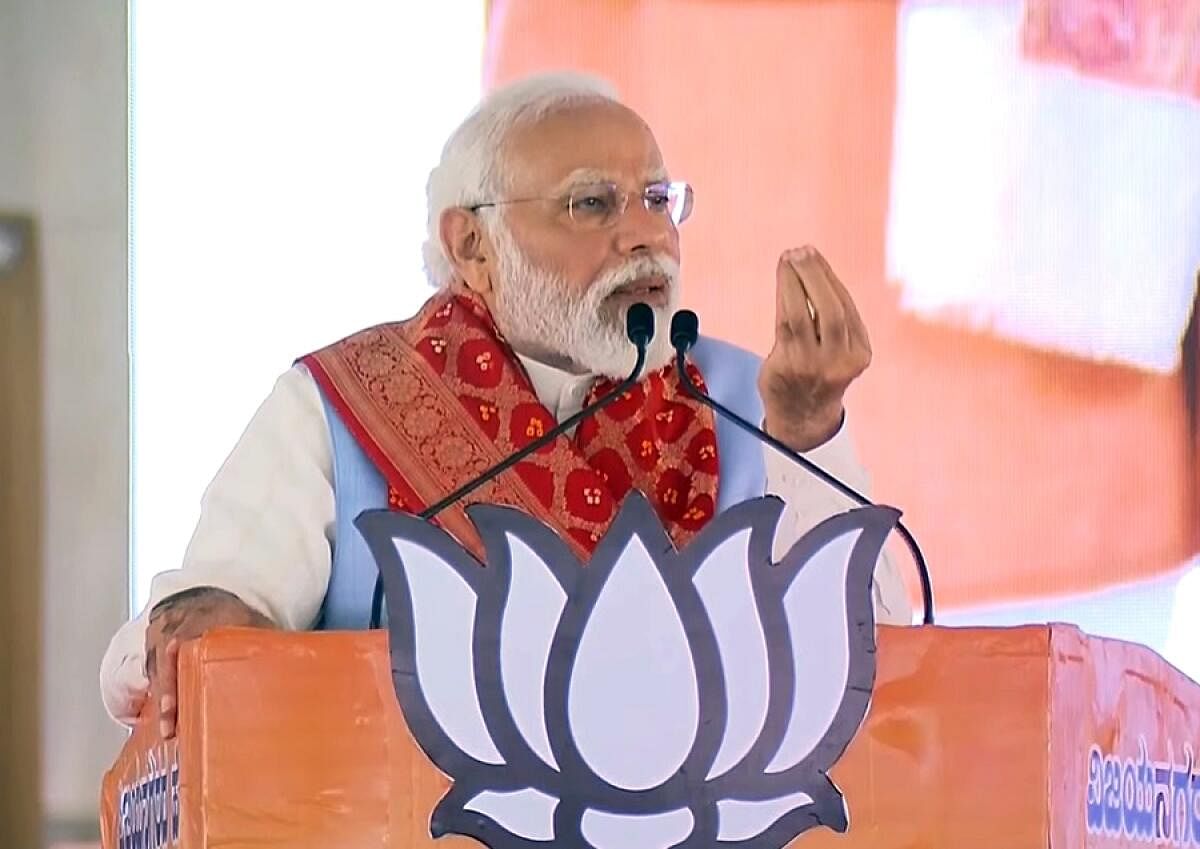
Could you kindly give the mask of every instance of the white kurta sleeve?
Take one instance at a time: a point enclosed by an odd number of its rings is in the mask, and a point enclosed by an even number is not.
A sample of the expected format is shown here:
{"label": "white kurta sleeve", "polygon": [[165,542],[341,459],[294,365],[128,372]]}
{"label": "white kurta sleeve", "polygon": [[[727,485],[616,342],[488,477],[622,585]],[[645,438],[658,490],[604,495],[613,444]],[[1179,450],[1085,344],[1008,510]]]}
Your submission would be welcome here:
{"label": "white kurta sleeve", "polygon": [[281,376],[202,497],[200,518],[186,551],[181,568],[160,573],[153,580],[147,608],[120,629],[111,642],[101,664],[101,690],[105,707],[114,719],[128,724],[136,719],[146,695],[144,640],[149,610],[162,599],[186,589],[208,585],[231,592],[285,629],[308,629],[317,619],[330,577],[335,520],[332,448],[320,392],[305,368],[297,366]]}
{"label": "white kurta sleeve", "polygon": [[[780,559],[803,534],[827,518],[857,505],[851,500],[774,449],[764,443],[767,491],[780,497],[786,505],[776,533],[773,552],[776,559]],[[864,495],[868,495],[868,475],[858,460],[845,423],[829,441],[803,455],[824,470]],[[877,622],[883,624],[912,625],[912,605],[905,585],[889,555],[885,551],[876,565],[874,595]]]}

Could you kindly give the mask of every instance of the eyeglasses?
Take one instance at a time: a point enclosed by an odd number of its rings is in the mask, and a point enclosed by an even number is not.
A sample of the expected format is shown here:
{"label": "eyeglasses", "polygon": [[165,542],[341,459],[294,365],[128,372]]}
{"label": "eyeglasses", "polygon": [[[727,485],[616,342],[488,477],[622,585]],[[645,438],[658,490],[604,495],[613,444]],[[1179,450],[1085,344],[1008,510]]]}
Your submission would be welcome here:
{"label": "eyeglasses", "polygon": [[[623,216],[628,206],[631,194],[622,190],[614,183],[596,183],[576,187],[564,196],[525,198],[481,203],[466,207],[472,212],[489,207],[537,201],[556,201],[575,225],[582,229],[602,229],[613,225]],[[641,192],[642,203],[648,212],[667,215],[677,227],[691,215],[694,199],[692,187],[688,183],[680,181],[669,182],[663,181],[646,185]]]}

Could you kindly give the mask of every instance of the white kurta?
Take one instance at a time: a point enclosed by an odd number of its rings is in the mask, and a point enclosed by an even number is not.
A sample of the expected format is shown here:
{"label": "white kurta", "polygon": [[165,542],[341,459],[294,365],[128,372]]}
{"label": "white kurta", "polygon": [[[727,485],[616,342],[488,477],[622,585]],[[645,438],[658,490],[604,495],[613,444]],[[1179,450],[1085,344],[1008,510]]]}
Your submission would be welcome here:
{"label": "white kurta", "polygon": [[[190,587],[210,586],[228,590],[287,630],[310,629],[318,616],[330,578],[336,514],[331,441],[319,388],[302,365],[283,373],[204,494],[200,518],[179,569],[162,572],[153,579],[148,606],[115,634],[103,658],[100,674],[103,701],[112,718],[131,725],[140,712],[146,696],[144,640],[149,610],[160,600]],[[780,557],[803,533],[826,518],[854,506],[851,501],[764,444],[768,492],[778,495],[787,505],[775,537],[775,556]],[[595,378],[578,376],[522,358],[539,400],[560,422],[580,409]],[[885,554],[876,569],[875,596],[877,620],[886,624],[912,624],[912,610],[907,591],[893,564]],[[805,456],[861,493],[866,491],[866,473],[857,460],[845,426],[834,437]]]}

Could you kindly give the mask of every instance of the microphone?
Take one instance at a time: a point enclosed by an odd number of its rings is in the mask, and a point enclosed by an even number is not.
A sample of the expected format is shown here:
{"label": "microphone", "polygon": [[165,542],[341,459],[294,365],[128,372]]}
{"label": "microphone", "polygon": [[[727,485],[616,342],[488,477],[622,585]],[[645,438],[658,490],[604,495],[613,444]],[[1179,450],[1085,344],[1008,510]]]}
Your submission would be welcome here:
{"label": "microphone", "polygon": [[[700,390],[694,383],[686,370],[685,355],[698,341],[698,316],[690,310],[681,310],[673,316],[670,328],[670,341],[676,352],[676,369],[686,391],[694,398],[736,424],[743,430],[764,442],[861,506],[876,506],[872,501],[768,433],[740,416]],[[934,625],[934,606],[932,586],[927,564],[917,542],[909,530],[901,523],[897,522],[896,529],[910,550],[920,578],[924,625]]]}
{"label": "microphone", "polygon": [[[615,401],[638,382],[645,364],[648,347],[655,334],[654,310],[641,301],[630,306],[626,314],[626,336],[636,346],[636,362],[629,375],[610,391],[525,446],[427,508],[418,515],[423,520],[431,520],[443,511],[527,457],[571,430],[581,422],[595,415]],[[384,597],[382,575],[377,575],[373,594],[370,624],[372,630],[380,627]]]}

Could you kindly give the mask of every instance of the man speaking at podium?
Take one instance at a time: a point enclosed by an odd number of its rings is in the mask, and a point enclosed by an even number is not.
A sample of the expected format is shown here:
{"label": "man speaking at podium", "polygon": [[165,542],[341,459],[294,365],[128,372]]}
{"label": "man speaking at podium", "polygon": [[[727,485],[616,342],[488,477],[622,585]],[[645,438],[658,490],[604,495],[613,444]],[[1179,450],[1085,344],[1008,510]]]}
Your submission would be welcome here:
{"label": "man speaking at podium", "polygon": [[[371,328],[303,358],[280,378],[204,495],[199,522],[180,568],[155,577],[147,610],[116,633],[101,665],[104,704],[115,719],[132,724],[150,695],[159,702],[164,736],[174,734],[178,644],[218,626],[350,629],[368,626],[377,567],[352,522],[364,510],[385,507],[419,513],[604,394],[634,369],[637,354],[625,333],[626,311],[638,301],[653,307],[657,326],[638,385],[611,405],[439,514],[436,521],[478,555],[480,545],[463,507],[477,501],[515,505],[552,526],[585,561],[632,487],[646,493],[677,546],[685,545],[718,511],[750,498],[773,492],[787,503],[775,543],[776,556],[821,519],[852,506],[849,500],[761,442],[720,420],[682,389],[667,328],[680,299],[678,227],[692,211],[693,189],[668,174],[651,130],[600,81],[563,73],[529,78],[492,92],[452,135],[428,181],[428,237],[423,256],[436,293],[407,321]],[[703,336],[689,354],[690,375],[713,397],[851,485],[863,489],[864,478],[844,427],[843,393],[871,360],[866,331],[847,290],[815,249],[785,250],[777,266],[776,342],[766,359]],[[874,589],[878,622],[910,624],[909,596],[886,556],[877,565]]]}

